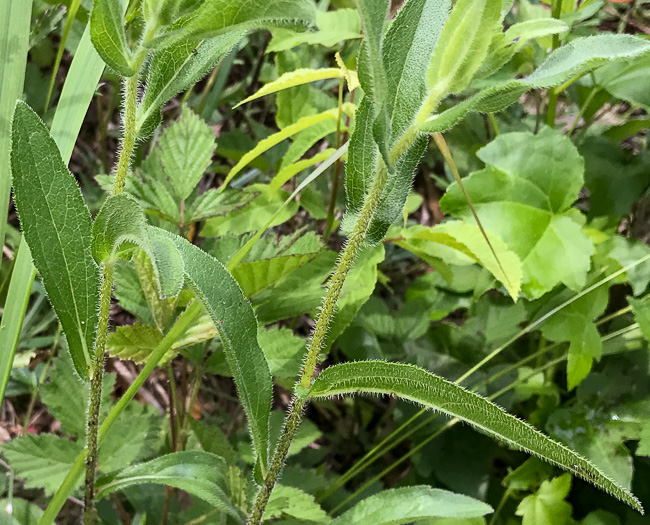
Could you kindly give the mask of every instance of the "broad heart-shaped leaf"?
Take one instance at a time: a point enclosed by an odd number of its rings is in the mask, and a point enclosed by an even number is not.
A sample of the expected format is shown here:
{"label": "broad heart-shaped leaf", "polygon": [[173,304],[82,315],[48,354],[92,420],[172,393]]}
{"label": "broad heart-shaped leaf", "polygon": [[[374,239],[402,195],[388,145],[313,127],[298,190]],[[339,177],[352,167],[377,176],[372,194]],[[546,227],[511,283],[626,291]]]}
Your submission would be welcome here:
{"label": "broad heart-shaped leaf", "polygon": [[55,493],[60,486],[82,448],[82,445],[52,434],[30,435],[29,434],[3,444],[0,449],[16,474],[17,478],[25,478],[25,488],[43,488],[47,496]]}
{"label": "broad heart-shaped leaf", "polygon": [[527,423],[506,412],[498,406],[479,395],[420,368],[411,365],[376,361],[365,361],[335,365],[325,369],[316,379],[308,395],[311,399],[355,393],[369,393],[393,395],[416,402],[426,407],[467,422],[486,434],[565,469],[597,486],[642,512],[640,502],[627,490],[616,483],[590,462],[563,445],[554,441]]}
{"label": "broad heart-shaped leaf", "polygon": [[179,42],[191,39],[206,39],[232,31],[281,27],[301,29],[313,26],[315,11],[312,1],[306,0],[275,0],[270,2],[265,0],[205,0],[191,13],[170,26],[168,30],[150,42],[149,46],[155,49],[162,49],[171,47]]}
{"label": "broad heart-shaped leaf", "polygon": [[[592,242],[573,218],[578,214],[569,207],[577,198],[583,183],[583,161],[570,139],[549,128],[544,128],[538,135],[527,132],[503,134],[479,151],[478,156],[488,165],[486,169],[471,174],[464,180],[464,184],[485,229],[497,235],[521,258],[523,270],[523,290],[529,297],[538,298],[561,282],[577,292],[584,286],[593,250]],[[453,183],[441,201],[443,211],[473,222],[471,211],[458,185]]]}
{"label": "broad heart-shaped leaf", "polygon": [[17,102],[12,127],[12,142],[11,161],[14,190],[14,199],[25,238],[30,248],[35,265],[40,273],[49,298],[60,321],[77,371],[82,378],[88,379],[88,367],[94,354],[94,343],[99,297],[99,269],[91,255],[91,218],[77,183],[64,164],[56,144],[49,134],[45,125],[29,106],[22,102]]}
{"label": "broad heart-shaped leaf", "polygon": [[180,257],[169,240],[161,239],[150,239],[143,210],[133,197],[123,193],[109,197],[98,214],[93,225],[92,236],[92,247],[93,255],[99,263],[111,259],[119,248],[125,243],[130,243],[139,246],[149,257],[153,265],[160,292],[164,297],[176,297],[180,292],[183,285],[183,264]]}
{"label": "broad heart-shaped leaf", "polygon": [[204,500],[219,509],[226,512],[232,516],[239,522],[243,522],[243,517],[239,511],[235,509],[224,491],[225,483],[224,472],[227,466],[223,458],[207,452],[199,451],[185,451],[165,455],[144,463],[128,467],[114,475],[102,477],[97,482],[97,499],[100,499],[116,491],[135,485],[146,483],[161,484],[181,489]]}
{"label": "broad heart-shaped leaf", "polygon": [[164,171],[178,197],[183,200],[188,198],[210,164],[215,145],[212,128],[203,121],[189,107],[184,106],[181,118],[164,131],[159,141],[160,157]]}
{"label": "broad heart-shaped leaf", "polygon": [[403,134],[412,123],[427,94],[426,71],[432,54],[449,13],[451,4],[450,0],[409,0],[399,11],[388,29],[383,45],[383,58],[387,79],[387,100],[391,121],[392,143]]}
{"label": "broad heart-shaped leaf", "polygon": [[126,41],[126,37],[124,28],[125,22],[122,12],[121,1],[111,0],[95,0],[91,14],[90,25],[91,40],[95,48],[106,64],[122,76],[129,77],[135,74],[130,63],[130,53]]}
{"label": "broad heart-shaped leaf", "polygon": [[527,77],[520,80],[511,80],[485,89],[451,108],[424,121],[418,128],[423,132],[434,132],[443,131],[453,126],[471,111],[486,112],[497,112],[516,102],[522,94],[531,89],[557,86],[576,76],[582,75],[612,61],[633,59],[650,53],[650,42],[632,35],[618,34],[601,34],[596,36],[577,38],[555,50],[537,70]]}
{"label": "broad heart-shaped leaf", "polygon": [[427,85],[441,96],[450,92],[459,92],[467,87],[486,56],[493,36],[499,27],[500,22],[501,0],[459,0],[456,4],[443,29],[427,70]]}
{"label": "broad heart-shaped leaf", "polygon": [[571,517],[572,509],[570,504],[565,501],[571,486],[571,478],[567,473],[552,480],[543,482],[537,492],[524,498],[517,508],[516,515],[523,517],[522,525],[542,525],[548,523],[560,525],[568,524]]}
{"label": "broad heart-shaped leaf", "polygon": [[154,53],[149,68],[145,90],[141,103],[137,106],[136,129],[140,138],[144,138],[150,135],[161,122],[160,108],[176,94],[186,89],[200,79],[218,62],[226,56],[243,36],[244,31],[233,31],[221,36],[201,41],[193,41],[182,43]]}
{"label": "broad heart-shaped leaf", "polygon": [[150,237],[164,241],[171,241],[179,252],[184,263],[184,271],[191,287],[209,314],[219,333],[229,366],[236,383],[241,401],[248,418],[254,447],[264,475],[266,471],[269,442],[269,418],[272,394],[272,380],[268,365],[257,339],[257,321],[251,306],[245,298],[241,289],[234,278],[220,262],[183,238],[157,228],[150,228]]}
{"label": "broad heart-shaped leaf", "polygon": [[312,524],[329,524],[331,521],[326,512],[316,502],[313,495],[307,493],[297,488],[276,484],[270,496],[269,501],[264,514],[263,521],[271,520],[273,523],[277,518],[288,517],[293,518],[297,523]]}
{"label": "broad heart-shaped leaf", "polygon": [[331,525],[354,525],[364,523],[371,523],[375,525],[400,525],[430,518],[442,517],[453,518],[468,518],[482,516],[492,512],[492,508],[485,503],[470,497],[445,490],[420,485],[386,490],[380,492],[363,500],[331,522]]}
{"label": "broad heart-shaped leaf", "polygon": [[[446,272],[438,264],[456,264],[461,265],[477,263],[484,267],[505,286],[512,298],[516,300],[521,287],[521,262],[517,254],[510,250],[501,239],[487,232],[490,241],[500,261],[496,260],[492,251],[477,226],[458,221],[444,223],[434,227],[417,226],[391,230],[389,236],[396,239],[395,244],[414,253],[433,266],[439,268],[444,277]],[[463,260],[465,256],[468,260],[465,264]],[[499,262],[503,265],[503,270]]]}

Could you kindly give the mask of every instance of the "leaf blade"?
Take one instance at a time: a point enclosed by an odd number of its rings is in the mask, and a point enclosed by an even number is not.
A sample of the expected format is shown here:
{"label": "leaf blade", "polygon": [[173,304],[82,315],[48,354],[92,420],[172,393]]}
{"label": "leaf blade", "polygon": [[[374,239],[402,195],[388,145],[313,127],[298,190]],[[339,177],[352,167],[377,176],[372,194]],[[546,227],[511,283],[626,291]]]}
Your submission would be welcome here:
{"label": "leaf blade", "polygon": [[130,63],[130,55],[126,41],[126,36],[124,28],[124,20],[120,3],[112,0],[96,0],[93,5],[90,22],[90,30],[91,40],[95,48],[106,64],[122,76],[129,77],[135,74]]}
{"label": "leaf blade", "polygon": [[492,437],[500,440],[517,449],[525,451],[563,468],[588,481],[642,512],[641,504],[631,493],[611,479],[590,462],[568,448],[552,440],[527,423],[518,419],[483,397],[420,368],[411,365],[373,361],[337,364],[324,370],[316,379],[308,395],[311,399],[351,393],[368,393],[391,394],[416,402],[430,408],[460,419],[474,426]]}

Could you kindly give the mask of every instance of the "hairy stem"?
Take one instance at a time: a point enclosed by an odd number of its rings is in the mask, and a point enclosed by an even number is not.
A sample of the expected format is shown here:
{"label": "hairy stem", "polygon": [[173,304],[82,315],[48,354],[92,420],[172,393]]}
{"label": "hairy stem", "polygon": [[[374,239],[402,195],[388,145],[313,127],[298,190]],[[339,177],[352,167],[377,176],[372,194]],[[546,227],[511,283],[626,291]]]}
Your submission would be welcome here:
{"label": "hairy stem", "polygon": [[100,299],[100,305],[94,361],[91,373],[90,388],[90,396],[86,419],[87,437],[87,447],[88,453],[86,459],[85,493],[84,502],[85,506],[84,515],[84,525],[91,525],[94,521],[94,504],[93,506],[95,476],[97,468],[98,444],[97,440],[101,400],[105,350],[110,310],[114,270],[114,263],[106,263],[103,269]]}
{"label": "hairy stem", "polygon": [[[340,295],[343,285],[357,255],[362,247],[369,226],[387,179],[387,171],[383,163],[379,168],[354,228],[332,277],[308,347],[307,356],[301,376],[299,387],[304,390],[310,389],[318,359],[330,324],[333,316],[336,303]],[[263,485],[257,495],[248,523],[250,525],[260,524],[271,493],[285,463],[289,448],[298,430],[306,403],[305,398],[294,395],[284,429]]]}

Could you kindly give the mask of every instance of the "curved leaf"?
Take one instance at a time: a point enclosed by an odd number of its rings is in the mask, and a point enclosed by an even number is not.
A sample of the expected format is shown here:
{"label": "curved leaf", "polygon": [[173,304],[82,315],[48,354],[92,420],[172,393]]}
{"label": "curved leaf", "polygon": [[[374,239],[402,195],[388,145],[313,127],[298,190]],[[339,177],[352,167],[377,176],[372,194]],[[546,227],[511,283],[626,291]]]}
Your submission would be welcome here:
{"label": "curved leaf", "polygon": [[331,525],[353,525],[363,523],[371,523],[375,525],[400,525],[430,518],[467,518],[483,516],[493,511],[489,505],[476,499],[463,495],[440,489],[435,489],[428,486],[411,486],[394,489],[385,490],[363,500],[331,522]]}
{"label": "curved leaf", "polygon": [[95,0],[91,14],[90,25],[91,40],[95,48],[106,64],[122,76],[129,77],[134,75],[135,71],[131,68],[130,55],[126,41],[126,36],[124,28],[124,20],[120,1],[110,0]]}
{"label": "curved leaf", "polygon": [[244,409],[247,414],[254,447],[264,474],[268,459],[269,435],[269,417],[271,408],[272,382],[268,364],[257,340],[257,321],[251,305],[245,298],[241,289],[234,278],[220,262],[183,238],[161,229],[150,227],[151,240],[171,241],[179,252],[184,263],[184,270],[192,289],[206,309],[219,333],[229,366],[235,380]]}
{"label": "curved leaf", "polygon": [[516,449],[520,449],[565,469],[595,485],[642,512],[641,504],[630,492],[611,479],[596,466],[567,447],[554,441],[527,423],[506,412],[495,404],[479,395],[420,368],[411,365],[373,361],[337,364],[324,370],[317,378],[308,395],[312,399],[354,393],[371,393],[395,395],[467,422],[488,435],[504,442]]}
{"label": "curved leaf", "polygon": [[13,118],[11,162],[14,187],[14,199],[25,238],[30,248],[35,265],[41,274],[43,283],[65,333],[76,370],[84,380],[88,378],[88,367],[94,354],[94,344],[99,296],[99,269],[91,255],[91,218],[77,183],[64,164],[56,144],[50,135],[45,125],[27,104],[18,101]]}
{"label": "curved leaf", "polygon": [[147,483],[159,484],[182,489],[206,501],[215,507],[228,513],[239,521],[243,523],[243,515],[233,507],[232,503],[222,488],[226,485],[224,475],[227,466],[224,459],[211,453],[200,451],[184,451],[165,455],[147,462],[128,467],[115,475],[102,477],[97,482],[97,494],[96,499],[100,499],[116,491],[135,485]]}
{"label": "curved leaf", "polygon": [[193,12],[177,21],[164,33],[149,43],[149,47],[156,49],[162,49],[171,47],[179,42],[191,39],[204,39],[209,38],[233,31],[279,27],[302,29],[313,26],[315,11],[312,1],[306,0],[204,0]]}
{"label": "curved leaf", "polygon": [[97,262],[103,262],[115,257],[117,251],[125,243],[132,243],[140,247],[147,255],[152,262],[154,271],[160,292],[164,297],[174,297],[178,295],[183,285],[183,263],[177,251],[169,240],[151,240],[148,233],[146,221],[143,210],[134,198],[127,194],[119,194],[108,198],[95,219],[92,230],[92,252]]}
{"label": "curved leaf", "polygon": [[441,113],[430,117],[419,126],[420,131],[425,132],[443,131],[453,126],[471,111],[486,112],[494,112],[502,110],[518,100],[521,95],[531,89],[558,86],[574,77],[582,75],[612,61],[635,58],[650,53],[650,41],[634,36],[622,34],[602,34],[596,36],[577,38],[554,51],[538,69],[526,78],[519,80],[511,80],[483,90],[468,99]]}

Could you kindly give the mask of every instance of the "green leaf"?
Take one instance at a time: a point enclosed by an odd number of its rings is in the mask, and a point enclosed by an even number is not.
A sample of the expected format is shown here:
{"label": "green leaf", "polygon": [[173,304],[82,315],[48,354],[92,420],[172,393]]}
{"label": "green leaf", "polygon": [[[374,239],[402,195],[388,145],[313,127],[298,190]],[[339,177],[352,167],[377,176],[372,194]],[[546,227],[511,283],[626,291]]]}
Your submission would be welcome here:
{"label": "green leaf", "polygon": [[443,29],[430,61],[427,71],[427,86],[439,97],[451,92],[459,92],[467,87],[486,56],[493,36],[499,28],[500,22],[501,0],[459,0],[456,4]]}
{"label": "green leaf", "polygon": [[317,11],[316,16],[316,25],[319,31],[309,32],[298,32],[286,29],[277,29],[273,31],[273,36],[266,50],[267,53],[285,51],[303,43],[313,45],[317,44],[329,47],[333,47],[340,42],[347,40],[361,38],[361,21],[357,10],[346,8],[342,8],[332,11]]}
{"label": "green leaf", "polygon": [[126,36],[124,28],[125,22],[123,15],[120,1],[110,0],[95,0],[93,6],[90,22],[90,28],[91,40],[95,48],[106,64],[119,74],[126,77],[132,76],[136,73],[131,66],[131,56],[126,41]]}
{"label": "green leaf", "polygon": [[301,523],[330,523],[330,519],[327,514],[315,501],[313,496],[295,488],[277,484],[271,493],[268,504],[264,513],[263,521],[286,517],[296,518]]}
{"label": "green leaf", "polygon": [[384,43],[383,60],[387,75],[388,96],[387,104],[390,109],[392,136],[393,142],[402,135],[413,122],[427,94],[426,70],[450,11],[451,2],[447,0],[409,0],[396,15],[387,32]]}
{"label": "green leaf", "polygon": [[440,489],[436,489],[426,486],[411,486],[395,489],[385,490],[363,500],[337,518],[332,521],[332,525],[351,525],[361,523],[371,523],[375,525],[399,525],[429,518],[440,517],[468,518],[482,516],[492,512],[492,507],[474,498]]}
{"label": "green leaf", "polygon": [[626,298],[631,307],[636,322],[639,323],[641,330],[646,341],[650,341],[650,302],[639,300],[630,296]]}
{"label": "green leaf", "polygon": [[286,328],[272,328],[270,329],[260,329],[258,339],[266,357],[272,375],[277,377],[289,379],[295,379],[298,375],[300,371],[300,364],[306,348],[306,342],[304,338],[294,335],[290,329]]}
{"label": "green leaf", "polygon": [[265,474],[268,454],[269,438],[268,422],[271,407],[272,389],[272,381],[267,362],[257,340],[257,321],[252,308],[244,296],[237,282],[221,263],[184,239],[163,230],[150,228],[152,238],[172,241],[180,253],[184,263],[184,270],[191,288],[206,309],[218,331],[229,365],[234,377],[244,409],[248,417],[254,447],[262,467]]}
{"label": "green leaf", "polygon": [[[146,362],[150,355],[163,338],[161,332],[152,326],[137,323],[133,325],[118,326],[116,330],[109,335],[107,342],[107,350],[113,355],[122,359],[128,359],[138,363]],[[202,314],[172,345],[169,351],[160,361],[161,365],[168,363],[182,348],[214,338],[218,333],[210,317],[206,314]]]}
{"label": "green leaf", "polygon": [[325,121],[338,119],[338,109],[333,109],[318,114],[304,117],[292,124],[258,142],[254,148],[245,154],[229,172],[221,186],[219,191],[223,191],[229,182],[247,165],[262,154],[283,141],[299,132]]}
{"label": "green leaf", "polygon": [[81,444],[70,441],[52,434],[42,434],[40,435],[29,435],[15,439],[2,445],[1,450],[15,472],[17,477],[25,479],[25,488],[43,488],[47,496],[54,494],[60,486],[82,448]]}
{"label": "green leaf", "polygon": [[0,512],[2,525],[37,525],[43,514],[43,510],[36,505],[26,500],[19,498],[13,497],[10,499],[4,499],[0,500]]}
{"label": "green leaf", "polygon": [[339,68],[325,68],[315,69],[302,68],[282,74],[278,79],[266,84],[252,95],[243,100],[233,107],[234,109],[253,100],[258,99],[267,95],[293,87],[302,85],[321,80],[337,78],[338,79],[345,78],[345,73]]}
{"label": "green leaf", "polygon": [[159,331],[164,332],[172,318],[174,312],[178,301],[178,297],[168,298],[161,298],[161,294],[158,280],[156,276],[156,269],[144,251],[140,250],[134,254],[133,259],[134,266],[145,301],[153,317],[153,323]]}
{"label": "green leaf", "polygon": [[650,109],[650,97],[647,91],[642,88],[650,81],[650,57],[645,56],[633,61],[625,62],[616,62],[606,65],[595,72],[594,77],[596,85],[602,86],[611,94],[620,99],[643,107],[647,110]]}
{"label": "green leaf", "polygon": [[505,286],[512,298],[516,300],[521,287],[521,263],[519,257],[512,251],[497,237],[487,232],[491,243],[497,255],[503,266],[503,271],[477,226],[459,221],[451,221],[432,227],[414,226],[407,229],[399,229],[391,230],[391,236],[400,240],[392,241],[399,246],[417,255],[433,266],[438,266],[438,261],[450,264],[463,264],[462,256],[466,256],[469,264],[476,262],[485,268]]}
{"label": "green leaf", "polygon": [[235,31],[207,40],[181,43],[170,48],[154,52],[152,57],[146,84],[146,88],[141,103],[137,106],[136,129],[140,138],[144,138],[150,135],[160,123],[161,119],[160,108],[170,99],[178,93],[185,90],[200,79],[232,50],[243,35],[243,31]]}
{"label": "green leaf", "polygon": [[552,523],[555,525],[569,525],[572,512],[572,507],[564,500],[568,495],[571,485],[571,477],[567,473],[550,481],[544,481],[538,491],[534,494],[528,496],[521,501],[516,511],[516,515],[522,516],[522,525],[544,525]]}
{"label": "green leaf", "polygon": [[650,42],[635,36],[620,34],[601,34],[596,36],[577,38],[555,50],[537,70],[524,79],[507,81],[483,90],[466,100],[439,114],[434,115],[422,123],[418,128],[424,133],[444,131],[457,123],[470,111],[489,112],[497,112],[517,101],[523,93],[531,89],[557,86],[576,76],[582,75],[612,61],[636,58],[650,52]]}
{"label": "green leaf", "polygon": [[117,491],[135,485],[146,483],[160,484],[181,489],[204,500],[219,509],[226,512],[238,521],[243,522],[242,515],[235,509],[222,488],[225,484],[224,475],[226,464],[223,458],[206,452],[194,451],[190,452],[180,452],[164,455],[153,460],[126,468],[113,476],[106,476],[97,480],[97,500]]}
{"label": "green leaf", "polygon": [[185,212],[185,224],[196,222],[212,217],[221,216],[240,209],[250,203],[257,195],[256,193],[242,191],[240,190],[227,190],[223,192],[219,192],[214,189],[209,189],[195,199],[193,199],[189,202]]}
{"label": "green leaf", "polygon": [[91,219],[76,181],[66,168],[55,143],[43,122],[26,104],[19,102],[16,106],[12,128],[12,145],[11,160],[14,188],[14,199],[26,240],[30,248],[34,262],[42,277],[46,290],[63,328],[77,372],[84,379],[88,379],[88,369],[94,353],[94,342],[99,296],[99,270],[92,257],[91,250]]}
{"label": "green leaf", "polygon": [[183,264],[179,255],[169,240],[163,239],[150,239],[143,210],[134,198],[124,193],[109,197],[96,217],[92,230],[92,247],[93,255],[98,262],[113,259],[117,250],[125,243],[133,243],[140,247],[147,255],[152,263],[160,292],[164,297],[174,297],[179,294],[183,285]]}
{"label": "green leaf", "polygon": [[356,0],[357,9],[359,13],[364,33],[363,47],[360,52],[359,63],[359,79],[365,94],[374,100],[378,110],[382,109],[387,97],[387,76],[382,57],[382,47],[386,22],[389,10],[389,2],[385,0]]}
{"label": "green leaf", "polygon": [[210,164],[215,145],[215,141],[212,128],[204,122],[189,107],[184,106],[181,118],[164,131],[159,141],[160,157],[164,171],[177,195],[182,200],[187,199]]}
{"label": "green leaf", "polygon": [[150,47],[157,49],[169,48],[181,41],[186,41],[190,39],[206,39],[230,32],[253,29],[262,29],[274,27],[282,27],[299,29],[312,26],[315,15],[314,5],[308,0],[276,0],[269,2],[262,0],[205,0],[192,13],[180,19],[159,36],[149,43]]}
{"label": "green leaf", "polygon": [[563,468],[603,489],[636,509],[641,510],[640,502],[627,490],[608,477],[595,466],[568,448],[552,440],[528,424],[507,413],[495,404],[480,396],[429,372],[411,365],[371,361],[335,365],[326,369],[318,376],[309,393],[309,397],[316,398],[355,393],[392,394],[421,404],[426,407],[463,420],[490,436],[503,441],[514,448],[522,450]]}
{"label": "green leaf", "polygon": [[122,308],[135,316],[141,321],[147,324],[155,325],[155,320],[149,307],[137,272],[132,264],[123,260],[117,260],[115,267],[115,275],[114,279],[115,287],[113,293]]}
{"label": "green leaf", "polygon": [[223,457],[228,464],[234,464],[238,461],[238,456],[228,439],[220,429],[214,424],[210,425],[200,420],[189,418],[188,421],[190,427],[199,444],[204,451]]}
{"label": "green leaf", "polygon": [[[538,298],[561,282],[577,292],[585,285],[593,247],[591,240],[583,233],[570,206],[577,198],[583,183],[584,162],[568,138],[549,128],[545,128],[537,135],[528,132],[503,134],[478,152],[479,158],[488,164],[486,169],[471,174],[464,180],[464,184],[485,229],[495,234],[521,259],[523,272],[522,289],[529,297]],[[473,222],[472,214],[459,186],[453,183],[440,202],[443,211]],[[518,224],[514,230],[511,224]]]}

